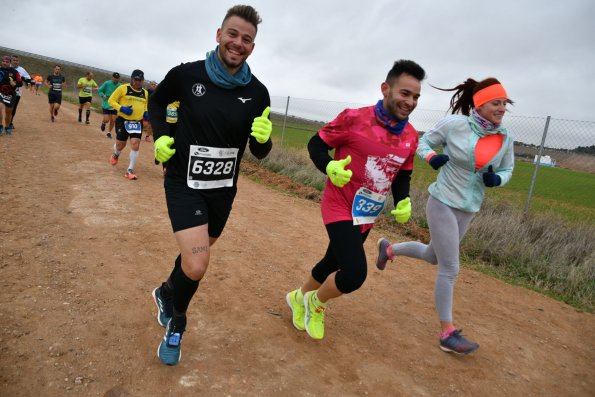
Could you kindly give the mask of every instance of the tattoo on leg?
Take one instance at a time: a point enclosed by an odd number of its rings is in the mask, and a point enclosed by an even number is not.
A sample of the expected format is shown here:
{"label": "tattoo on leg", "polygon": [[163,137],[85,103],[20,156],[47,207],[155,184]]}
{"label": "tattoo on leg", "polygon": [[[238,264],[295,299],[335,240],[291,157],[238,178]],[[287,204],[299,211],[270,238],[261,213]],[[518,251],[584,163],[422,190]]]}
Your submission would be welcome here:
{"label": "tattoo on leg", "polygon": [[192,249],[192,253],[195,254],[203,253],[208,252],[209,246],[201,246],[197,247],[193,247]]}

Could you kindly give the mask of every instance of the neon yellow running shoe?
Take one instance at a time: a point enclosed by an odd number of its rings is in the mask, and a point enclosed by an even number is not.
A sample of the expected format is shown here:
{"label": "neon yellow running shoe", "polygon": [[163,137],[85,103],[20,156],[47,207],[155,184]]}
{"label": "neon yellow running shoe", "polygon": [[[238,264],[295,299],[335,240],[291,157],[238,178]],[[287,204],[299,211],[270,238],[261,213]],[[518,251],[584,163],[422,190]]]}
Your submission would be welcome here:
{"label": "neon yellow running shoe", "polygon": [[304,322],[305,328],[309,336],[316,340],[321,340],[324,336],[324,325],[325,307],[315,305],[313,302],[313,298],[316,291],[310,291],[304,294],[305,317]]}
{"label": "neon yellow running shoe", "polygon": [[299,292],[299,288],[286,294],[286,301],[292,312],[292,319],[294,327],[302,332],[304,329],[304,320],[305,310],[304,301],[302,298],[301,300],[297,298]]}

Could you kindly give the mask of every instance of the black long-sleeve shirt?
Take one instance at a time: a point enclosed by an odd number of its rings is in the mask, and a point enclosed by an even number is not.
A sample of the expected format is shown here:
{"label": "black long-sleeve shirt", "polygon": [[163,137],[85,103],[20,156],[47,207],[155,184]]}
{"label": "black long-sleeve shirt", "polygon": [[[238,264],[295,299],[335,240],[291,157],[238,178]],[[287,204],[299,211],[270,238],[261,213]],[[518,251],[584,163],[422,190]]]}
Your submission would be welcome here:
{"label": "black long-sleeve shirt", "polygon": [[249,150],[258,158],[264,158],[273,147],[270,139],[263,144],[258,143],[250,134],[254,118],[261,116],[265,108],[270,105],[269,93],[265,86],[254,76],[247,86],[225,89],[213,84],[206,73],[205,60],[178,65],[170,70],[149,99],[148,112],[155,140],[164,135],[169,135],[170,129],[166,120],[166,105],[179,100],[178,119],[174,140],[176,152],[168,162],[167,178],[187,178],[190,158],[190,145],[205,147],[238,150],[236,171],[233,180],[234,188],[239,174],[239,164],[248,142]]}

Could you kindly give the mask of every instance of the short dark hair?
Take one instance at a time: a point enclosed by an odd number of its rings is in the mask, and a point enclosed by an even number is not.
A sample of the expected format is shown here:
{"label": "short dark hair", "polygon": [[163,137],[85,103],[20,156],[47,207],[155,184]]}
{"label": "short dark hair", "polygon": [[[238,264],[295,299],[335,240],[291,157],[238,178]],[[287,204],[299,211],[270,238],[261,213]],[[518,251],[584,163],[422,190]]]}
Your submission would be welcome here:
{"label": "short dark hair", "polygon": [[256,31],[258,30],[258,26],[256,26],[262,22],[262,20],[258,13],[252,6],[246,5],[235,5],[228,10],[223,20],[222,25],[230,18],[233,16],[237,16],[245,20],[250,23],[255,27]]}
{"label": "short dark hair", "polygon": [[407,74],[412,76],[420,81],[425,80],[425,72],[423,68],[415,62],[410,60],[403,60],[403,59],[395,62],[392,67],[388,73],[386,78],[386,82],[391,86],[395,79],[399,78],[401,74]]}

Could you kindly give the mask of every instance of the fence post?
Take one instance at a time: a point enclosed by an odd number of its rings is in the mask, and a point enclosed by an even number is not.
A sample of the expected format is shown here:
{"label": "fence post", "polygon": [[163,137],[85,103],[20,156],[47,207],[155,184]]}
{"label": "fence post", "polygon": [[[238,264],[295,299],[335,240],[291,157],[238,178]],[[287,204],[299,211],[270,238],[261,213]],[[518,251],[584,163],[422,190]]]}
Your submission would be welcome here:
{"label": "fence post", "polygon": [[543,134],[541,144],[538,153],[537,157],[534,171],[530,187],[526,205],[524,211],[525,217],[528,213],[533,192],[536,180],[541,158],[548,130],[550,120],[551,116],[547,116]]}
{"label": "fence post", "polygon": [[286,108],[283,122],[282,133],[281,142],[281,146],[283,146],[284,142],[284,135],[287,117],[288,115],[288,110],[290,98],[290,96],[287,97]]}

